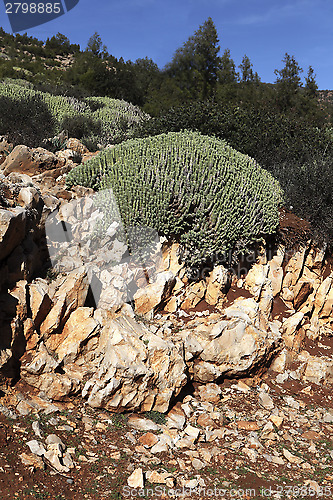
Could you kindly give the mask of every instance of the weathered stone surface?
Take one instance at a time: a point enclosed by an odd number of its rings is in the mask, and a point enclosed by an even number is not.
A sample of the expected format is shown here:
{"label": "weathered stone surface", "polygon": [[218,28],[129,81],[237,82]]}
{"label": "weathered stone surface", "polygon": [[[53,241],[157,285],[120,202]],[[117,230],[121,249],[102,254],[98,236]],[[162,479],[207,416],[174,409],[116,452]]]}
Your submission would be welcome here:
{"label": "weathered stone surface", "polygon": [[226,375],[237,375],[250,372],[253,367],[265,362],[267,358],[277,347],[281,338],[281,334],[274,323],[270,323],[267,330],[261,329],[258,314],[258,304],[252,299],[238,299],[233,306],[225,310],[225,314],[231,321],[221,321],[209,326],[200,325],[190,331],[185,330],[181,332],[181,337],[185,340],[188,334],[195,337],[202,349],[195,360],[189,364],[191,374],[196,381],[203,382],[212,382]]}
{"label": "weathered stone surface", "polygon": [[16,172],[28,174],[36,174],[36,171],[42,171],[54,168],[58,161],[56,156],[52,153],[42,148],[31,149],[23,145],[17,145],[7,157],[2,166],[5,176],[12,172]]}
{"label": "weathered stone surface", "polygon": [[46,281],[38,278],[35,282],[29,285],[30,300],[30,307],[33,321],[36,327],[39,327],[49,312],[51,308],[51,300],[48,294],[48,285]]}
{"label": "weathered stone surface", "polygon": [[175,277],[171,271],[166,272],[158,273],[157,277],[154,283],[150,284],[143,288],[138,290],[134,295],[135,307],[136,313],[144,315],[151,311],[154,311],[155,308],[170,297],[172,290],[176,282]]}
{"label": "weathered stone surface", "polygon": [[45,344],[48,350],[54,353],[58,362],[73,363],[80,354],[83,347],[93,335],[97,334],[100,327],[99,323],[93,318],[93,308],[80,307],[73,311],[68,320],[64,326],[61,333],[52,335],[46,340]]}
{"label": "weathered stone surface", "polygon": [[228,274],[227,269],[220,265],[215,267],[211,272],[206,280],[207,286],[205,297],[206,302],[211,305],[216,305],[226,291],[226,286],[228,282]]}
{"label": "weathered stone surface", "polygon": [[37,207],[39,202],[40,202],[40,197],[38,192],[36,188],[34,187],[28,186],[30,187],[25,187],[20,190],[17,200],[18,204],[28,209],[32,209]]}
{"label": "weathered stone surface", "polygon": [[45,338],[57,331],[62,324],[67,320],[72,311],[80,307],[84,306],[89,287],[89,280],[85,269],[82,267],[71,272],[64,278],[61,277],[57,283],[57,289],[51,299],[54,304],[49,313],[41,324],[40,329],[41,335]]}
{"label": "weathered stone surface", "polygon": [[272,291],[274,297],[280,293],[282,287],[283,277],[284,275],[282,265],[285,253],[285,247],[279,246],[276,253],[268,263],[269,267],[268,278],[271,281]]}
{"label": "weathered stone surface", "polygon": [[201,281],[197,283],[193,283],[186,288],[184,299],[181,306],[183,310],[188,310],[195,307],[205,296],[206,289],[206,285],[205,282]]}
{"label": "weathered stone surface", "polygon": [[246,277],[245,282],[245,288],[250,291],[250,292],[254,297],[258,302],[261,294],[262,287],[268,282],[267,275],[268,277],[269,266],[260,264],[254,264],[249,271]]}
{"label": "weathered stone surface", "polygon": [[17,246],[21,243],[25,236],[26,224],[26,213],[24,209],[20,207],[9,209],[0,209],[0,260],[7,258],[14,249]]}
{"label": "weathered stone surface", "polygon": [[[165,411],[168,407],[170,398],[178,393],[186,381],[185,366],[183,359],[172,342],[164,340],[149,332],[143,327],[130,318],[124,317],[109,322],[101,332],[99,344],[95,354],[100,360],[99,368],[85,385],[83,392],[83,396],[88,398],[88,403],[95,407],[102,406],[114,411],[119,408],[134,408],[141,405],[145,410]],[[146,343],[142,340],[146,338]]]}

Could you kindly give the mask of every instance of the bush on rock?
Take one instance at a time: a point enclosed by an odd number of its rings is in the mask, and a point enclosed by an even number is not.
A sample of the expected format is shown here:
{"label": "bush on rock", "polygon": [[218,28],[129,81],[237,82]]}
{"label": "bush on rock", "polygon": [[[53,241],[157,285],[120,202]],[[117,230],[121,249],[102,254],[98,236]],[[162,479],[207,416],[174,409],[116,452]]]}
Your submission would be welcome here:
{"label": "bush on rock", "polygon": [[[176,237],[180,240],[188,266],[197,266],[211,259],[214,254],[230,252],[235,255],[241,251],[245,251],[263,236],[274,233],[279,221],[278,207],[282,199],[282,192],[278,182],[251,158],[233,149],[224,141],[195,132],[185,131],[126,141],[112,149],[107,149],[84,164],[73,169],[67,177],[67,187],[78,184],[99,190],[113,190],[125,228],[138,225],[151,227],[169,238]],[[108,202],[106,198],[105,203],[107,209]]]}

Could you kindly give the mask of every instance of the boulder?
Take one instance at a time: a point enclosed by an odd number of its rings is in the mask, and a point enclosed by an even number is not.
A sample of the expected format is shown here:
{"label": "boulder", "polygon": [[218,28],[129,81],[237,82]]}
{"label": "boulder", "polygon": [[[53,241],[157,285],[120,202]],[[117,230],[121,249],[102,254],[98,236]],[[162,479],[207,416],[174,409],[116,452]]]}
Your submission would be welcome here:
{"label": "boulder", "polygon": [[88,148],[84,145],[78,139],[74,138],[69,138],[67,141],[66,145],[67,149],[74,151],[82,155],[85,154],[89,153],[89,152]]}
{"label": "boulder", "polygon": [[[186,367],[180,347],[176,347],[170,340],[163,339],[153,334],[144,326],[127,316],[120,316],[115,319],[109,319],[107,315],[96,311],[94,317],[92,308],[80,307],[72,312],[63,329],[58,334],[54,333],[38,346],[36,353],[30,352],[23,357],[21,375],[26,382],[44,392],[53,399],[60,400],[79,391],[92,407],[103,407],[111,411],[140,409],[146,411],[153,409],[157,411],[166,412],[170,403],[170,399],[178,394],[186,382]],[[96,318],[105,322],[102,326]]]}
{"label": "boulder", "polygon": [[22,145],[17,145],[7,157],[5,161],[2,165],[2,168],[5,175],[15,172],[33,175],[44,170],[49,170],[55,167],[58,161],[57,157],[52,153],[42,148],[30,149],[29,147]]}

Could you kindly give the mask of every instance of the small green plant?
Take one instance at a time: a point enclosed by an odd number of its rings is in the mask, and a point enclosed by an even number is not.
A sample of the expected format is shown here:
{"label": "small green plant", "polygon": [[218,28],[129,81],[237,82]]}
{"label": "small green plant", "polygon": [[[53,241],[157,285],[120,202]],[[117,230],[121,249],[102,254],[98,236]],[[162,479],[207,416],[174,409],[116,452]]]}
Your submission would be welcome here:
{"label": "small green plant", "polygon": [[128,417],[124,414],[116,413],[111,418],[112,422],[114,426],[115,427],[119,429],[125,427],[127,424]]}
{"label": "small green plant", "polygon": [[59,274],[60,273],[53,268],[49,268],[46,273],[46,278],[48,282],[51,282],[57,278]]}
{"label": "small green plant", "polygon": [[147,411],[149,412],[145,412],[145,417],[151,420],[157,424],[161,425],[166,423],[166,417],[163,413],[156,411]]}

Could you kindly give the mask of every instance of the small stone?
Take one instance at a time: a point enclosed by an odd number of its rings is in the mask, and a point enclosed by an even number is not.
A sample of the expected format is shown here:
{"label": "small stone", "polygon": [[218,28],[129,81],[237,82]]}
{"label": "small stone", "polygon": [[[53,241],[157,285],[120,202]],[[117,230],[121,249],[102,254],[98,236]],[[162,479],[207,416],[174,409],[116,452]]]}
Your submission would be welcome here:
{"label": "small stone", "polygon": [[147,433],[143,435],[139,438],[139,442],[144,446],[148,448],[150,448],[158,443],[159,439],[156,435],[150,432]]}
{"label": "small stone", "polygon": [[274,408],[274,404],[272,399],[271,398],[268,393],[264,392],[260,392],[259,395],[259,399],[260,403],[264,408],[268,409],[272,409]]}
{"label": "small stone", "polygon": [[32,440],[26,443],[32,453],[39,456],[43,456],[46,452],[46,451],[43,445],[36,440]]}
{"label": "small stone", "polygon": [[60,447],[62,450],[63,451],[67,448],[58,436],[54,434],[49,434],[46,439],[46,443],[48,446],[49,448],[49,445],[58,444],[60,445]]}
{"label": "small stone", "polygon": [[258,455],[258,454],[254,449],[250,448],[245,448],[241,451],[253,462],[256,462]]}
{"label": "small stone", "polygon": [[177,407],[174,407],[167,415],[167,426],[170,428],[183,429],[186,422],[186,417],[182,409]]}
{"label": "small stone", "polygon": [[269,418],[273,424],[274,424],[279,430],[283,422],[284,418],[273,414],[272,416],[271,414]]}
{"label": "small stone", "polygon": [[30,414],[31,413],[33,409],[31,405],[30,405],[25,401],[20,401],[20,403],[16,406],[16,410],[18,411],[21,416],[25,416]]}
{"label": "small stone", "polygon": [[150,452],[154,454],[163,452],[168,451],[170,447],[173,447],[173,442],[170,436],[169,436],[165,434],[161,434],[157,443],[150,449]]}
{"label": "small stone", "polygon": [[141,468],[137,468],[139,469],[135,469],[132,474],[128,477],[127,482],[128,485],[133,488],[138,488],[142,489],[144,485],[144,480],[143,473]]}
{"label": "small stone", "polygon": [[333,423],[333,414],[332,414],[329,412],[327,412],[323,417],[323,421],[326,423],[331,423],[329,424]]}
{"label": "small stone", "polygon": [[300,436],[303,438],[311,441],[315,441],[320,439],[321,437],[321,435],[315,431],[308,430],[310,431],[306,431]]}
{"label": "small stone", "polygon": [[[200,450],[200,454],[203,459],[205,462],[210,463],[212,458],[212,452],[205,448],[203,448]],[[219,450],[218,451],[219,453]]]}
{"label": "small stone", "polygon": [[232,387],[239,391],[246,393],[250,391],[250,387],[245,383],[243,381],[239,380],[237,385],[233,385]]}
{"label": "small stone", "polygon": [[197,419],[197,424],[206,429],[207,428],[211,428],[215,426],[215,424],[211,417],[209,415],[205,414],[200,414]]}
{"label": "small stone", "polygon": [[32,454],[30,455],[23,453],[19,455],[23,465],[31,466],[40,469],[44,470],[44,463],[41,457]]}
{"label": "small stone", "polygon": [[167,473],[158,473],[157,471],[154,471],[147,473],[146,476],[150,483],[154,484],[165,484],[166,482],[166,480],[169,474]]}
{"label": "small stone", "polygon": [[180,480],[180,485],[185,488],[187,489],[191,489],[191,490],[195,489],[198,485],[198,479],[193,479],[189,480],[184,479]]}
{"label": "small stone", "polygon": [[156,424],[151,420],[134,416],[130,416],[127,423],[128,425],[129,426],[137,430],[144,431],[155,431],[160,430],[160,426]]}
{"label": "small stone", "polygon": [[284,461],[281,457],[276,456],[272,456],[272,463],[279,465],[284,465],[285,462]]}
{"label": "small stone", "polygon": [[42,431],[41,426],[39,421],[34,421],[32,424],[32,428],[34,432],[37,437],[42,438]]}
{"label": "small stone", "polygon": [[238,430],[255,431],[259,430],[259,427],[256,422],[246,421],[239,421],[238,420],[237,425]]}
{"label": "small stone", "polygon": [[69,452],[68,451],[63,455],[62,459],[64,466],[68,467],[70,469],[74,468],[74,464],[71,456]]}
{"label": "small stone", "polygon": [[284,398],[283,396],[284,401],[288,404],[287,405],[294,409],[298,410],[300,409],[300,405],[298,401],[296,401],[293,397],[289,396],[285,396]]}
{"label": "small stone", "polygon": [[291,463],[296,464],[300,464],[304,461],[303,459],[299,457],[294,455],[288,451],[288,450],[284,448],[283,450],[283,454],[287,460]]}
{"label": "small stone", "polygon": [[197,439],[200,433],[200,430],[197,428],[190,425],[188,425],[184,430],[185,433],[189,436],[193,443],[194,442],[197,440]]}
{"label": "small stone", "polygon": [[199,470],[205,467],[205,464],[200,460],[196,458],[194,458],[192,462],[193,469],[194,468],[196,469]]}
{"label": "small stone", "polygon": [[198,387],[200,388],[199,389],[199,395],[201,400],[213,403],[217,403],[220,401],[222,392],[220,388],[217,384],[213,383],[209,383]]}

